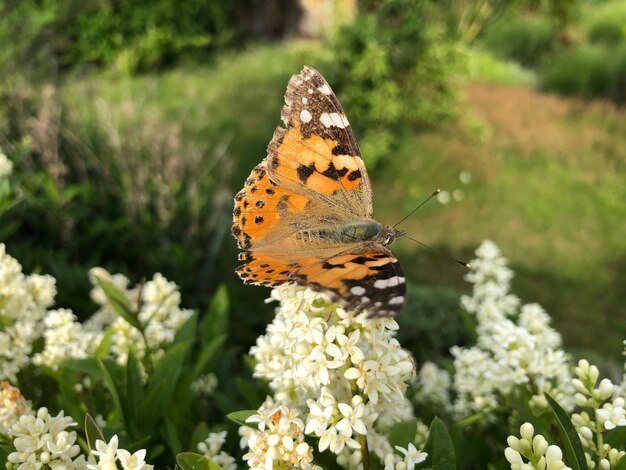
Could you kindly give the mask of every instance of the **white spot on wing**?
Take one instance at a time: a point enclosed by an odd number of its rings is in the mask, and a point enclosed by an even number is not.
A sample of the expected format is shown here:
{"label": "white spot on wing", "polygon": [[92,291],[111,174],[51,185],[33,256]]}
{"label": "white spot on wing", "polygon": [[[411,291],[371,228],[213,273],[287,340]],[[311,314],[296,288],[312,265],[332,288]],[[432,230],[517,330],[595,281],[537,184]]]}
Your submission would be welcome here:
{"label": "white spot on wing", "polygon": [[366,289],[361,286],[353,286],[350,290],[350,292],[354,295],[360,296],[364,294]]}
{"label": "white spot on wing", "polygon": [[308,98],[304,97],[302,97],[302,100],[301,100],[304,105],[307,105],[308,103]]}
{"label": "white spot on wing", "polygon": [[394,297],[388,301],[390,305],[395,305],[402,304],[404,301],[404,297],[402,296],[396,296],[398,297]]}
{"label": "white spot on wing", "polygon": [[300,114],[300,119],[303,123],[307,123],[311,121],[312,117],[311,113],[308,110],[304,109],[303,109]]}
{"label": "white spot on wing", "polygon": [[318,87],[318,89],[322,94],[327,95],[331,95],[332,93],[332,91],[328,85],[329,84],[324,83],[322,86]]}
{"label": "white spot on wing", "polygon": [[384,289],[388,287],[394,287],[405,282],[405,277],[394,276],[388,279],[379,279],[374,282],[373,287],[380,289]]}
{"label": "white spot on wing", "polygon": [[320,117],[320,122],[326,127],[330,127],[332,126],[342,128],[349,126],[348,120],[345,115],[337,113],[322,113]]}

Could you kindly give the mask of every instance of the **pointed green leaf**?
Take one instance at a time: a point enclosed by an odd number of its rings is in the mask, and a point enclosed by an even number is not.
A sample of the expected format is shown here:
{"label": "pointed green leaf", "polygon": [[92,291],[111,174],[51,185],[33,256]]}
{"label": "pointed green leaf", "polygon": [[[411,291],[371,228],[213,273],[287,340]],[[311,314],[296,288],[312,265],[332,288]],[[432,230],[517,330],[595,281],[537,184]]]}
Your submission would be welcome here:
{"label": "pointed green leaf", "polygon": [[567,464],[574,470],[588,470],[585,456],[580,439],[568,415],[562,408],[547,392],[543,394],[548,402],[557,421],[559,429],[559,433],[563,442],[565,453],[567,457]]}
{"label": "pointed green leaf", "polygon": [[106,442],[103,434],[101,430],[88,412],[85,416],[85,423],[84,425],[87,442],[90,450],[96,449],[96,440],[100,440]]}
{"label": "pointed green leaf", "polygon": [[406,448],[408,444],[414,442],[417,430],[417,419],[413,419],[408,421],[404,421],[396,424],[389,430],[388,437],[389,442],[394,449],[396,445]]}
{"label": "pointed green leaf", "polygon": [[127,358],[126,373],[127,394],[130,405],[128,408],[131,414],[129,426],[134,430],[134,426],[141,417],[137,414],[144,397],[144,390],[143,381],[141,375],[140,364],[132,349],[131,349]]}
{"label": "pointed green leaf", "polygon": [[179,379],[186,353],[191,343],[187,341],[170,346],[163,356],[157,364],[152,375],[149,379],[147,386],[147,397],[143,402],[140,408],[138,415],[144,417],[142,425],[147,429],[153,428],[165,412],[172,398]]}
{"label": "pointed green leaf", "polygon": [[105,279],[98,277],[97,279],[98,283],[103,290],[113,310],[131,325],[140,331],[143,331],[142,326],[138,319],[136,314],[133,309],[130,302],[123,292],[119,289],[111,282]]}
{"label": "pointed green leaf", "polygon": [[225,285],[221,284],[215,292],[211,301],[208,312],[202,320],[200,330],[203,341],[207,341],[211,340],[215,337],[226,334],[228,328],[229,316],[229,299],[227,290]]}
{"label": "pointed green leaf", "polygon": [[226,417],[238,424],[243,426],[254,427],[250,423],[246,423],[246,419],[253,415],[257,413],[257,410],[242,410],[240,411],[232,412],[226,415],[228,416]]}
{"label": "pointed green leaf", "polygon": [[191,341],[195,339],[196,332],[197,326],[197,313],[193,311],[193,313],[187,320],[177,331],[174,339],[173,344],[180,342],[187,341]]}
{"label": "pointed green leaf", "polygon": [[205,346],[203,348],[195,364],[193,374],[192,376],[195,381],[202,373],[205,373],[209,365],[215,356],[219,351],[226,339],[226,335],[221,335],[210,339],[212,340]]}
{"label": "pointed green leaf", "polygon": [[626,445],[626,426],[618,426],[607,433],[605,437],[604,442],[614,448],[620,449]]}
{"label": "pointed green leaf", "polygon": [[185,452],[183,453],[179,453],[176,457],[177,463],[181,470],[222,470],[222,467],[201,455],[189,452]]}
{"label": "pointed green leaf", "polygon": [[456,468],[456,458],[453,444],[445,424],[436,416],[431,423],[428,437],[424,451],[428,453],[426,464],[436,470],[446,470]]}
{"label": "pointed green leaf", "polygon": [[97,359],[102,373],[102,377],[111,395],[114,404],[124,422],[126,428],[128,428],[128,420],[129,418],[127,409],[128,403],[121,386],[121,381],[115,380],[112,372],[114,365],[110,364],[109,361],[105,361]]}

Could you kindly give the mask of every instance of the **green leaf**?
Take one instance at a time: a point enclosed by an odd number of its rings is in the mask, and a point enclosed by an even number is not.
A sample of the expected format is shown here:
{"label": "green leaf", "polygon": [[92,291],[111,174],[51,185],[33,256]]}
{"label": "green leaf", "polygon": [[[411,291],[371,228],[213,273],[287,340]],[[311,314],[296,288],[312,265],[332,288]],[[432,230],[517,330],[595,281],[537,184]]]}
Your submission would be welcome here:
{"label": "green leaf", "polygon": [[174,394],[183,365],[185,355],[191,343],[187,341],[176,344],[170,347],[160,359],[155,368],[152,376],[149,380],[147,386],[147,397],[141,405],[138,415],[146,418],[142,421],[142,426],[146,429],[153,428],[165,412]]}
{"label": "green leaf", "polygon": [[261,396],[257,389],[249,382],[251,381],[246,380],[241,377],[237,377],[235,381],[236,381],[237,387],[238,392],[245,398],[247,403],[252,406],[259,403],[263,401],[265,395]]}
{"label": "green leaf", "polygon": [[222,467],[207,459],[201,455],[189,452],[185,452],[177,454],[176,459],[177,463],[181,470],[221,470]]}
{"label": "green leaf", "polygon": [[106,361],[97,359],[100,367],[102,377],[110,393],[116,409],[117,409],[125,424],[126,428],[128,428],[128,418],[126,411],[126,405],[128,405],[127,401],[122,389],[120,387],[120,383],[114,379],[112,371],[113,365]]}
{"label": "green leaf", "polygon": [[200,324],[201,335],[204,341],[211,340],[216,337],[227,333],[229,318],[229,299],[227,290],[225,285],[221,284],[215,292],[212,299],[207,313]]}
{"label": "green leaf", "polygon": [[257,410],[243,410],[239,411],[233,412],[227,414],[227,418],[242,426],[253,427],[250,423],[246,423],[246,419],[253,415],[257,413]]}
{"label": "green leaf", "polygon": [[195,311],[177,331],[173,343],[174,344],[185,341],[192,341],[195,337],[197,325],[197,314]]}
{"label": "green leaf", "polygon": [[83,359],[69,359],[63,362],[63,366],[92,376],[98,377],[102,377],[102,370],[100,365],[101,359],[97,358],[87,358]]}
{"label": "green leaf", "polygon": [[568,415],[562,408],[548,393],[543,393],[550,406],[559,426],[559,432],[564,445],[567,458],[567,464],[574,470],[588,470],[584,452],[578,435]]}
{"label": "green leaf", "polygon": [[614,448],[620,449],[626,445],[626,426],[618,426],[612,430],[607,433],[604,439],[604,442]]}
{"label": "green leaf", "polygon": [[412,419],[412,420],[401,422],[393,425],[389,431],[387,438],[393,449],[396,445],[401,446],[406,448],[408,444],[414,442],[417,430],[417,419]]}
{"label": "green leaf", "polygon": [[141,417],[137,413],[144,398],[144,391],[143,382],[141,376],[140,364],[132,349],[130,349],[127,361],[126,370],[126,376],[127,394],[130,405],[129,410],[132,415],[132,420],[130,420],[129,426],[134,429],[134,426]]}
{"label": "green leaf", "polygon": [[98,283],[103,290],[113,310],[131,325],[140,331],[143,331],[142,326],[137,317],[136,312],[133,310],[130,302],[123,292],[119,289],[111,282],[99,277],[97,279]]}
{"label": "green leaf", "polygon": [[88,412],[85,416],[85,423],[84,425],[87,442],[90,450],[97,449],[95,444],[96,440],[100,440],[106,442],[103,434],[101,430]]}
{"label": "green leaf", "polygon": [[226,339],[226,335],[220,335],[220,336],[212,338],[208,344],[204,346],[195,364],[193,374],[193,379],[196,380],[201,374],[205,372],[211,362],[222,346]]}
{"label": "green leaf", "polygon": [[424,450],[429,454],[425,463],[435,470],[446,470],[456,468],[456,460],[454,447],[446,426],[438,417],[435,417],[431,424],[427,441]]}

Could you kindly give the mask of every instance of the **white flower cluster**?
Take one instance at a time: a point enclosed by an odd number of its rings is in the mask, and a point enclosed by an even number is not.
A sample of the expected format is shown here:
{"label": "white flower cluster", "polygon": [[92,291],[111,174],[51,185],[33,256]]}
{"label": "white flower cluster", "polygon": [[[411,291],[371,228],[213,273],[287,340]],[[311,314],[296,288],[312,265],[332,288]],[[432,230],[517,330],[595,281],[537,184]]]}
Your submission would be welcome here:
{"label": "white flower cluster", "polygon": [[6,156],[2,151],[1,147],[0,150],[0,180],[7,177],[11,175],[13,168],[13,164]]}
{"label": "white flower cluster", "polygon": [[[125,364],[131,349],[139,359],[144,357],[148,348],[158,358],[163,352],[163,347],[172,342],[177,331],[189,318],[192,314],[192,310],[180,308],[181,296],[175,283],[167,281],[160,273],[156,273],[151,280],[140,286],[129,288],[129,280],[121,274],[112,275],[102,268],[92,268],[89,274],[93,286],[92,299],[101,306],[99,311],[84,324],[88,331],[102,331],[109,326],[113,330],[111,351],[118,363]],[[97,282],[98,277],[111,282],[128,298],[132,308],[138,310],[138,318],[144,329],[144,335],[115,313],[102,289]]]}
{"label": "white flower cluster", "polygon": [[299,468],[305,470],[321,470],[321,468],[313,464],[313,449],[304,441],[304,423],[297,409],[291,409],[284,405],[276,405],[269,396],[265,403],[258,409],[257,413],[249,417],[245,422],[250,423],[256,423],[258,431],[248,428],[240,429],[240,433],[245,437],[245,445],[250,449],[243,457],[247,462],[250,468],[254,470],[262,470],[274,468]]}
{"label": "white flower cluster", "polygon": [[0,435],[9,436],[11,427],[23,414],[32,414],[31,404],[23,397],[19,389],[15,388],[5,381],[0,381]]}
{"label": "white flower cluster", "polygon": [[585,451],[588,466],[591,470],[596,467],[597,460],[601,470],[608,470],[615,467],[617,463],[626,453],[622,450],[613,448],[603,440],[603,433],[619,426],[626,426],[626,402],[623,397],[619,395],[619,389],[608,379],[602,379],[598,384],[599,370],[595,365],[591,365],[585,360],[580,360],[575,370],[576,378],[573,379],[573,384],[576,391],[575,397],[576,405],[584,410],[572,415],[572,422],[577,430]]}
{"label": "white flower cluster", "polygon": [[462,307],[477,319],[477,345],[471,348],[453,347],[451,351],[455,359],[454,388],[458,395],[454,407],[457,414],[463,416],[478,412],[488,412],[498,407],[501,398],[508,396],[517,385],[526,386],[535,394],[530,404],[537,407],[547,406],[542,393],[549,392],[566,409],[571,409],[573,405],[569,358],[560,347],[561,343],[560,335],[549,326],[550,318],[540,306],[535,304],[520,305],[519,299],[508,292],[513,273],[506,265],[506,260],[492,241],[484,241],[476,252],[478,258],[471,261],[472,270],[465,278],[474,284],[473,295],[462,297]]}
{"label": "white flower cluster", "polygon": [[225,442],[227,435],[227,431],[223,431],[218,433],[210,433],[208,437],[202,442],[199,443],[197,447],[198,449],[204,457],[219,465],[224,470],[236,470],[237,466],[235,458],[221,449]]}
{"label": "white flower cluster", "polygon": [[101,332],[87,331],[71,311],[66,309],[59,309],[48,312],[44,319],[44,329],[43,336],[45,340],[45,346],[42,352],[35,354],[32,362],[37,365],[44,365],[56,370],[63,361],[69,359],[79,359],[88,357],[103,336]]}
{"label": "white flower cluster", "polygon": [[392,319],[367,320],[364,315],[355,315],[330,302],[324,295],[292,285],[286,285],[272,290],[272,298],[280,302],[274,321],[267,327],[266,334],[258,338],[250,353],[256,361],[254,377],[267,379],[278,404],[286,406],[304,422],[304,434],[319,437],[319,451],[328,449],[335,454],[343,454],[342,459],[353,463],[360,458],[362,444],[367,440],[369,450],[375,452],[382,462],[386,454],[393,451],[385,437],[376,433],[374,427],[412,418],[412,408],[405,396],[408,381],[415,372],[412,359],[393,336],[399,325]]}
{"label": "white flower cluster", "polygon": [[[119,443],[117,435],[114,435],[108,443],[100,440],[96,440],[96,450],[91,451],[92,458],[90,463],[85,466],[86,470],[118,470],[117,460],[119,460],[122,470],[152,470],[153,466],[145,463],[146,449],[141,449],[132,454],[128,450],[118,448]],[[97,456],[98,462],[95,461]]]}
{"label": "white flower cluster", "polygon": [[10,431],[15,451],[9,454],[8,461],[13,464],[18,464],[20,469],[56,468],[73,469],[86,469],[86,462],[84,456],[80,454],[80,447],[76,443],[77,435],[75,431],[70,431],[66,429],[77,424],[69,417],[65,417],[62,410],[57,416],[51,416],[46,408],[40,408],[36,415],[28,414],[22,415],[16,423],[11,427]]}
{"label": "white flower cluster", "polygon": [[6,253],[5,245],[0,243],[0,379],[7,379],[13,383],[17,383],[17,373],[29,364],[33,342],[42,336],[43,328],[43,320],[47,308],[53,304],[56,292],[54,279],[50,276],[33,274],[26,277],[22,272],[22,268],[19,262]]}
{"label": "white flower cluster", "polygon": [[566,466],[562,460],[563,456],[562,450],[557,445],[549,445],[546,439],[540,434],[534,434],[534,428],[531,423],[525,422],[520,428],[520,438],[512,435],[507,438],[507,442],[510,446],[505,449],[505,457],[511,465],[511,470],[571,470],[571,468]]}
{"label": "white flower cluster", "polygon": [[447,411],[450,406],[450,389],[452,381],[450,373],[446,370],[441,368],[432,362],[425,362],[422,366],[417,376],[416,381],[417,391],[415,395],[416,401],[421,404],[426,404],[437,410]]}

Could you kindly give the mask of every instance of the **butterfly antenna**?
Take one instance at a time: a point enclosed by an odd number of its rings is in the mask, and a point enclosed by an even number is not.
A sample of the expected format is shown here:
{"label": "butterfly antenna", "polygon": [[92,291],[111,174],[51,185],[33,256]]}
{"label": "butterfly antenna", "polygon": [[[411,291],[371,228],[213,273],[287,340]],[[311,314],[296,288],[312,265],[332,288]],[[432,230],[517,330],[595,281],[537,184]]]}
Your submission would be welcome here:
{"label": "butterfly antenna", "polygon": [[408,214],[399,221],[392,226],[394,228],[400,224],[404,221],[414,213],[422,206],[435,196],[439,194],[441,190],[440,189],[436,189],[432,194],[423,201],[414,209]]}
{"label": "butterfly antenna", "polygon": [[444,256],[461,265],[467,268],[471,268],[470,264],[468,262],[462,261],[451,256],[445,253],[439,251],[409,236],[405,235],[405,238],[407,238],[416,243],[442,256]]}

